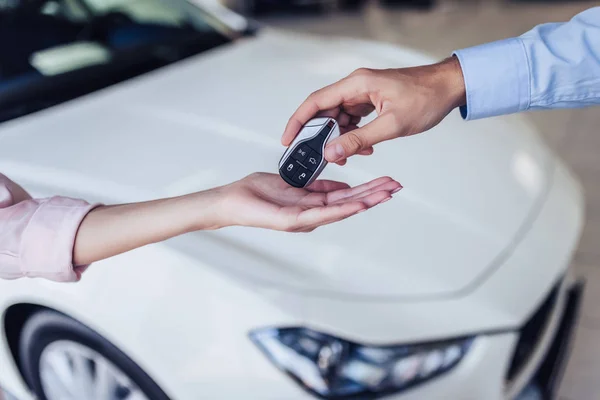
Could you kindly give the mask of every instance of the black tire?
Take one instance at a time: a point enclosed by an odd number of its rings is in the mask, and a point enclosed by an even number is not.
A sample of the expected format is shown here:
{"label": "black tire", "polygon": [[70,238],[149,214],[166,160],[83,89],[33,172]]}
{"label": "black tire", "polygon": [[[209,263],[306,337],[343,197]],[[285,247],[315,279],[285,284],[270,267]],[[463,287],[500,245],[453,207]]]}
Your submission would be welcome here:
{"label": "black tire", "polygon": [[84,325],[68,317],[53,311],[45,310],[36,313],[27,320],[21,333],[19,349],[19,358],[25,380],[40,400],[47,400],[42,388],[39,365],[42,352],[48,345],[58,340],[69,340],[90,348],[105,357],[128,376],[150,400],[169,400],[169,398],[159,387],[143,370],[116,347],[100,335]]}

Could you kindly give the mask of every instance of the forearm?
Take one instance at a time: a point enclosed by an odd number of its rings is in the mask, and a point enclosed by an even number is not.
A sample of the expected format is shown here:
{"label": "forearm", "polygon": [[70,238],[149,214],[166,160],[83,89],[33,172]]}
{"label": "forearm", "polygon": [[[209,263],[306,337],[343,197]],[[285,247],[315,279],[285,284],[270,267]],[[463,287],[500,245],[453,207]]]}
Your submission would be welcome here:
{"label": "forearm", "polygon": [[341,182],[320,180],[305,189],[291,187],[278,174],[254,173],[236,182],[209,190],[183,196],[138,203],[107,206],[91,204],[83,200],[64,197],[54,197],[46,199],[29,199],[15,203],[15,198],[28,197],[22,189],[16,196],[10,191],[17,186],[0,174],[0,278],[41,277],[62,282],[77,281],[89,264],[140,247],[168,239],[191,231],[216,229],[228,226],[247,226],[293,232],[309,232],[320,226],[345,219],[391,198],[392,194],[401,189],[401,185],[387,176],[353,188]]}
{"label": "forearm", "polygon": [[222,214],[219,209],[222,198],[220,188],[178,197],[138,203],[109,206],[102,206],[94,209],[86,216],[80,226],[76,236],[73,256],[75,265],[85,265],[149,244],[159,242],[190,231],[216,229],[222,226]]}
{"label": "forearm", "polygon": [[568,22],[562,23],[543,24],[517,38],[508,39],[456,51],[455,55],[459,58],[465,79],[466,91],[466,105],[461,111],[465,119],[475,119],[519,112],[534,109],[582,107],[600,103],[600,6],[581,13]]}
{"label": "forearm", "polygon": [[520,37],[529,62],[530,96],[529,109],[570,108],[600,104],[600,7],[595,7],[579,14],[567,23],[556,23],[540,25]]}

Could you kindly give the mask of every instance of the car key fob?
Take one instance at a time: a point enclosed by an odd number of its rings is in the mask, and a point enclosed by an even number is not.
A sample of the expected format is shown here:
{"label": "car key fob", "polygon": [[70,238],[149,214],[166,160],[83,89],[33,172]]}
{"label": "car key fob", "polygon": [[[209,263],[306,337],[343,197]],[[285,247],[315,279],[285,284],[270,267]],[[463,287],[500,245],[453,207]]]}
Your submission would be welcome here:
{"label": "car key fob", "polygon": [[324,149],[328,142],[338,137],[340,134],[338,123],[335,119],[327,117],[315,118],[307,122],[298,134],[295,139],[285,152],[279,163],[279,172],[281,176],[286,182],[292,186],[300,188],[306,187],[315,181],[327,164],[327,162],[324,157]]}

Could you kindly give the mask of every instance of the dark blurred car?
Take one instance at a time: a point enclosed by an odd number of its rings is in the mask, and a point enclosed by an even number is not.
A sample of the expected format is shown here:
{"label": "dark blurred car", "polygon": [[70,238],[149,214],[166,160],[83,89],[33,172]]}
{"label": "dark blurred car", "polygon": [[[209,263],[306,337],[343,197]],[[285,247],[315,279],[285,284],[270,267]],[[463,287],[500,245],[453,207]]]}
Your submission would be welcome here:
{"label": "dark blurred car", "polygon": [[300,11],[315,12],[331,11],[335,9],[355,8],[363,4],[366,0],[222,0],[221,2],[227,7],[245,16],[251,16],[276,12],[298,12]]}
{"label": "dark blurred car", "polygon": [[[284,11],[291,11],[295,12],[302,11],[317,11],[350,10],[358,9],[370,1],[368,0],[222,0],[221,2],[229,8],[243,15],[250,16],[261,14]],[[380,4],[385,6],[419,8],[430,8],[435,4],[435,0],[379,0]]]}

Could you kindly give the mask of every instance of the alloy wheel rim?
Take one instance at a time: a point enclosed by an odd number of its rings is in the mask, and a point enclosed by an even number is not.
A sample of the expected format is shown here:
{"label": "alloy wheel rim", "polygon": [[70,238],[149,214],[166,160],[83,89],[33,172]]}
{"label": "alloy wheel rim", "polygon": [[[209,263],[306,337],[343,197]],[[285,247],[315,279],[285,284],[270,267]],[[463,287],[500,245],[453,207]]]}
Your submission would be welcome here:
{"label": "alloy wheel rim", "polygon": [[79,343],[68,340],[59,340],[48,345],[41,353],[39,367],[40,377],[45,396],[49,400],[149,400],[137,385],[120,369],[105,357],[99,353]]}

